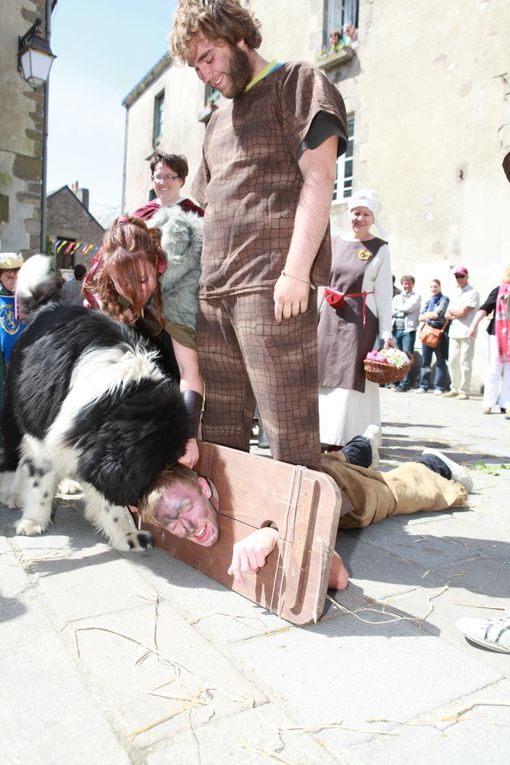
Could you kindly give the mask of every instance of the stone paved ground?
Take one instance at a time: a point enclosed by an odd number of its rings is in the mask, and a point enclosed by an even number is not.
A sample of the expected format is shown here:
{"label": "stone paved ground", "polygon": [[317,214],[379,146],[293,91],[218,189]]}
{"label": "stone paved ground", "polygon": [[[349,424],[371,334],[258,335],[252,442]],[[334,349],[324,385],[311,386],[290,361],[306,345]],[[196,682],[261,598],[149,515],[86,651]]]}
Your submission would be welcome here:
{"label": "stone paved ground", "polygon": [[482,416],[480,400],[459,401],[381,390],[384,426],[382,468],[419,455],[424,444],[441,448],[466,465],[484,464],[483,470],[475,470],[475,490],[468,510],[401,517],[367,529],[342,533],[336,544],[352,574],[350,589],[331,600],[319,624],[297,629],[155,549],[149,555],[121,554],[110,550],[79,514],[79,502],[61,500],[55,526],[41,538],[14,537],[12,529],[15,512],[0,508],[0,659],[1,695],[0,760],[4,765],[107,764],[144,763],[148,765],[210,763],[374,763],[388,758],[400,762],[477,765],[481,762],[507,763],[510,749],[510,656],[470,646],[454,627],[462,615],[494,615],[510,603],[510,469],[493,476],[487,466],[509,464],[510,422],[501,415]]}

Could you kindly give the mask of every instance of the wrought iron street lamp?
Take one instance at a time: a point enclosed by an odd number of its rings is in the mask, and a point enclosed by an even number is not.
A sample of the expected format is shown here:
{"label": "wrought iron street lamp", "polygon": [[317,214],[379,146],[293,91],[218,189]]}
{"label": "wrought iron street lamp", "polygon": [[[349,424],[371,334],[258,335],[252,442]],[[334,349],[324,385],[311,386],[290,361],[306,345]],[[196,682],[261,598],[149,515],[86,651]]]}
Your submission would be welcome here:
{"label": "wrought iron street lamp", "polygon": [[23,78],[34,88],[36,88],[47,81],[53,61],[56,57],[52,52],[48,40],[37,34],[41,23],[41,19],[37,18],[33,25],[23,36],[19,36],[18,41],[18,70]]}

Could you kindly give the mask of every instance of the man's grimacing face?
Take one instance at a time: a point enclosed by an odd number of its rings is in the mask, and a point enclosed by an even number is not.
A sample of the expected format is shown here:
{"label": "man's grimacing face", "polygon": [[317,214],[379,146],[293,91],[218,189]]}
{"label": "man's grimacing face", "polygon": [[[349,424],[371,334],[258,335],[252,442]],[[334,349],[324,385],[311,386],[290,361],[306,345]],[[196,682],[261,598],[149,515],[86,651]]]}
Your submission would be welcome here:
{"label": "man's grimacing face", "polygon": [[154,512],[155,521],[175,536],[205,547],[213,546],[218,540],[219,534],[217,511],[217,497],[214,487],[204,477],[198,477],[198,484],[196,488],[186,482],[177,482],[162,495]]}

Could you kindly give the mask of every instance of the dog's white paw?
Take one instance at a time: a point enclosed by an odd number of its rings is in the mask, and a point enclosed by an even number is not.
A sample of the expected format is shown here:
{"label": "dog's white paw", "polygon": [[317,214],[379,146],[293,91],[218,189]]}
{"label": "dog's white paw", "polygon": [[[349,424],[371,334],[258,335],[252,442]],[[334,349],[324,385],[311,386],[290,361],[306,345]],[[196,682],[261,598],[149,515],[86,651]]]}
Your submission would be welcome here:
{"label": "dog's white paw", "polygon": [[119,534],[115,539],[111,539],[110,543],[113,548],[120,551],[145,551],[154,547],[154,538],[149,532],[136,530],[125,534]]}
{"label": "dog's white paw", "polygon": [[16,535],[36,536],[42,534],[45,530],[45,529],[40,522],[33,520],[29,518],[25,518],[18,522],[15,526],[15,531]]}

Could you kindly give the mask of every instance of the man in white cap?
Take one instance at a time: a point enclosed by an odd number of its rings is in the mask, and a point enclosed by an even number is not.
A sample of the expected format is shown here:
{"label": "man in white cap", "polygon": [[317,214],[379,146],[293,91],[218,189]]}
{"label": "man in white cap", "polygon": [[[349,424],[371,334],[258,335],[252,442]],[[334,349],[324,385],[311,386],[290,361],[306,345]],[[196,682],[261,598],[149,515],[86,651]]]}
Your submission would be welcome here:
{"label": "man in white cap", "polygon": [[452,299],[444,317],[451,321],[449,329],[449,356],[448,363],[451,380],[451,390],[443,395],[447,397],[465,400],[469,398],[475,338],[468,336],[468,330],[480,304],[479,292],[468,283],[469,274],[467,269],[463,266],[456,266],[453,271],[458,286],[456,297]]}
{"label": "man in white cap", "polygon": [[16,313],[15,296],[16,284],[19,270],[23,264],[23,256],[16,253],[0,253],[0,344],[3,358],[5,363],[9,362],[12,349],[15,343],[25,326]]}

